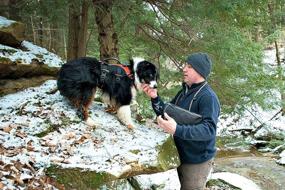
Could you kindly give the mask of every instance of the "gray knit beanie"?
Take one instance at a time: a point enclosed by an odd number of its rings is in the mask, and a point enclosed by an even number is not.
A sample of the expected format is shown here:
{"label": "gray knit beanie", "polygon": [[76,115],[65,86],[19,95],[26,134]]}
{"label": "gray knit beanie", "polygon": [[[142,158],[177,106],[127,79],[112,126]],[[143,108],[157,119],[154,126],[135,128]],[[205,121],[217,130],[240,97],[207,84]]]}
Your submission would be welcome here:
{"label": "gray knit beanie", "polygon": [[190,55],[187,58],[186,62],[192,66],[194,70],[198,72],[204,79],[208,79],[207,78],[211,71],[212,63],[212,62],[208,54],[204,53],[194,53]]}

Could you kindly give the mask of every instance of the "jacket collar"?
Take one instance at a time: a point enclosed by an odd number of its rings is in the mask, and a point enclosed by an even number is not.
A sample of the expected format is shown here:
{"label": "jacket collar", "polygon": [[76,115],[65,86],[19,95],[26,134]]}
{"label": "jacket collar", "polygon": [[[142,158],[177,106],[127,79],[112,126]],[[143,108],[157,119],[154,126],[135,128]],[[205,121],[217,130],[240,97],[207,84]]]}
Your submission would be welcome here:
{"label": "jacket collar", "polygon": [[182,84],[183,90],[185,95],[186,94],[191,93],[197,91],[200,87],[206,83],[206,81],[202,81],[204,82],[196,83],[195,83],[190,86],[188,85],[184,82]]}

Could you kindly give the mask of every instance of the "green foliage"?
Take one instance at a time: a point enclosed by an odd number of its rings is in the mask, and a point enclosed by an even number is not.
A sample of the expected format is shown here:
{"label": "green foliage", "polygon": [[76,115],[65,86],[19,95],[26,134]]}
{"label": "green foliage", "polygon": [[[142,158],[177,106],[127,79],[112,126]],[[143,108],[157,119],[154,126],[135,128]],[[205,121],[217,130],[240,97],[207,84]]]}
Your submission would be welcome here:
{"label": "green foliage", "polygon": [[278,140],[274,139],[270,141],[268,145],[269,148],[275,148],[279,146],[284,144],[284,140]]}
{"label": "green foliage", "polygon": [[[278,90],[284,93],[284,77],[279,75],[285,72],[275,69],[268,70],[268,66],[262,64],[264,46],[269,44],[283,37],[285,11],[284,0],[268,1],[264,0],[256,1],[239,1],[225,0],[203,1],[194,0],[164,1],[122,0],[113,2],[112,13],[119,44],[119,57],[123,62],[135,56],[141,56],[155,63],[160,68],[159,94],[167,101],[172,99],[179,89],[182,77],[179,73],[179,68],[183,63],[186,56],[191,53],[201,51],[209,53],[214,62],[213,69],[209,82],[217,93],[223,106],[223,111],[231,112],[237,104],[244,105],[240,108],[253,104],[258,104],[265,108],[271,106],[282,104],[279,98],[273,98]],[[32,0],[19,3],[21,17],[25,23],[30,23],[32,19],[35,25],[41,21],[52,24],[58,23],[61,31],[67,36],[68,16],[68,3],[81,3],[81,1],[69,0],[57,1],[53,0],[43,1]],[[87,56],[99,57],[98,33],[95,22],[94,13],[92,7],[92,1],[90,1],[89,16],[88,36]],[[147,117],[153,116],[149,100],[143,95],[139,95],[138,99],[141,112]],[[169,59],[176,64],[170,64]],[[268,99],[275,100],[268,103]]]}
{"label": "green foliage", "polygon": [[155,114],[152,109],[151,104],[150,98],[146,97],[146,95],[142,93],[138,93],[136,100],[137,100],[138,104],[138,113],[144,118],[154,118],[155,116]]}
{"label": "green foliage", "polygon": [[264,40],[265,43],[270,45],[271,44],[275,41],[279,41],[278,40],[283,38],[285,37],[283,31],[280,29],[275,30],[273,33],[272,33],[266,36]]}

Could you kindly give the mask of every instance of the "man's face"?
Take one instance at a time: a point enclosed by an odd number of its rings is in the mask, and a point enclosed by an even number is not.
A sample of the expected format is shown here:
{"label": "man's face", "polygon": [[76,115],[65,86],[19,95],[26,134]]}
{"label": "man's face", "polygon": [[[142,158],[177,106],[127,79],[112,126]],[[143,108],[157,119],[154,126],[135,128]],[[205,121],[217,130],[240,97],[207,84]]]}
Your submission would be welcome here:
{"label": "man's face", "polygon": [[191,65],[186,63],[183,69],[184,81],[187,84],[191,86],[192,84],[197,82],[201,77],[199,74],[199,73],[196,72]]}

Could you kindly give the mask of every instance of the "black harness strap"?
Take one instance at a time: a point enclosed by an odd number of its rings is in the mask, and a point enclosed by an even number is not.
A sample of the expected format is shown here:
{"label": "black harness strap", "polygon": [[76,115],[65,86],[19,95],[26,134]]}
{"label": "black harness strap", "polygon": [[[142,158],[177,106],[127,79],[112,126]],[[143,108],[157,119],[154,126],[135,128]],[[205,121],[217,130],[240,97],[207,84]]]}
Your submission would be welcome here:
{"label": "black harness strap", "polygon": [[109,69],[109,67],[107,63],[103,62],[101,62],[101,74],[100,78],[101,82],[104,82],[108,73],[110,72]]}
{"label": "black harness strap", "polygon": [[120,63],[118,64],[108,64],[108,63],[104,61],[109,59],[105,59],[103,61],[99,61],[101,64],[101,71],[100,80],[102,85],[105,81],[107,76],[107,74],[111,73],[116,76],[116,80],[118,83],[121,79],[121,78],[126,76],[130,78],[131,79],[133,79],[133,74],[131,73],[130,72],[129,68],[125,65],[121,64],[117,59],[114,58],[111,58],[117,60]]}

